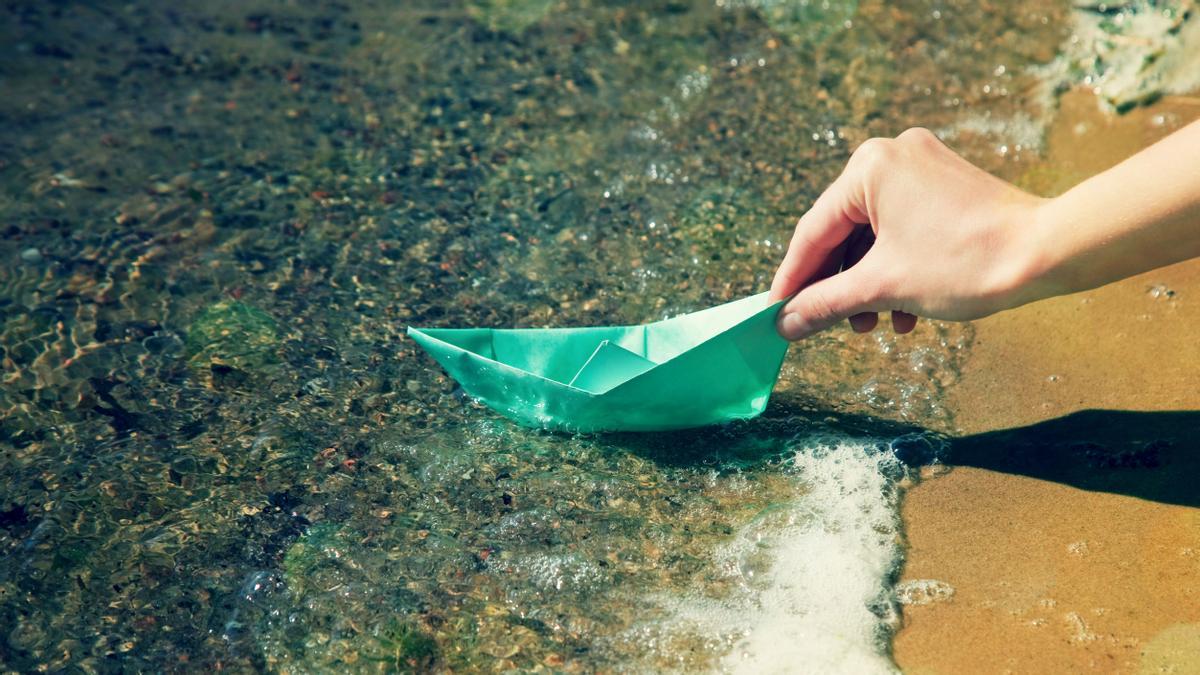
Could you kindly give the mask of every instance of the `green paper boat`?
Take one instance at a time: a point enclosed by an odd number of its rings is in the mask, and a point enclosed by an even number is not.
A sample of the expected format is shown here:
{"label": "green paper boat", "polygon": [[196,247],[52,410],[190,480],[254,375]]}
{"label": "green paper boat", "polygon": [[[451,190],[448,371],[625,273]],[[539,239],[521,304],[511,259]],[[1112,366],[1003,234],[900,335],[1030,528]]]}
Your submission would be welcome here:
{"label": "green paper boat", "polygon": [[572,432],[651,431],[696,427],[755,417],[765,409],[789,344],[776,333],[775,317],[783,302],[770,303],[764,293],[694,313],[638,326],[538,329],[460,329],[408,328],[408,333],[471,395],[496,411],[524,425]]}

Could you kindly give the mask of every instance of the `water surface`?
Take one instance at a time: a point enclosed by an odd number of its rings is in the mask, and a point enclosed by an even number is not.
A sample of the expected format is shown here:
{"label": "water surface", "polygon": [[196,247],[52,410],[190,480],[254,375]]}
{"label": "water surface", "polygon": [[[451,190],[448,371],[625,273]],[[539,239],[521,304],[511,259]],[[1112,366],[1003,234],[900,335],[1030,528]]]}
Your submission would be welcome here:
{"label": "water surface", "polygon": [[895,507],[900,491],[940,449],[936,433],[954,429],[942,397],[971,343],[970,327],[925,323],[912,338],[830,332],[792,349],[772,406],[762,419],[728,428],[667,435],[570,437],[517,428],[471,401],[402,334],[406,326],[557,326],[648,322],[764,290],[797,216],[837,174],[856,143],[918,124],[937,129],[986,167],[1015,174],[1035,157],[1046,97],[1034,67],[1052,62],[1068,28],[1066,7],[1040,3],[743,1],[618,3],[497,0],[468,3],[65,3],[7,4],[0,15],[0,228],[0,329],[4,372],[0,396],[0,664],[11,669],[280,670],[755,669],[800,661],[821,669],[886,672],[898,605],[891,583],[904,552]]}

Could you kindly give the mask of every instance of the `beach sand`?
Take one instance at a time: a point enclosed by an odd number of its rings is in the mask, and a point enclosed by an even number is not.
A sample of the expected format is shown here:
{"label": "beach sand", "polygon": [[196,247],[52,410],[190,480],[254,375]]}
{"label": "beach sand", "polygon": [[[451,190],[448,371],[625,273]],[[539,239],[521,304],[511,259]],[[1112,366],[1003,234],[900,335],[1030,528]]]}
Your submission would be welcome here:
{"label": "beach sand", "polygon": [[[900,584],[915,601],[904,607],[903,626],[894,641],[894,658],[906,673],[1065,672],[1200,672],[1200,478],[1200,444],[1194,439],[1200,418],[1200,409],[1200,261],[1190,261],[1087,292],[1037,303],[975,323],[975,341],[958,383],[948,394],[958,430],[969,439],[955,446],[952,470],[918,484],[906,496],[903,513],[909,549]],[[1046,160],[1018,181],[1038,194],[1052,195],[1112,165],[1200,115],[1200,98],[1170,97],[1119,117],[1100,112],[1090,91],[1067,93],[1047,135]],[[1141,412],[1075,414],[1089,410]]]}

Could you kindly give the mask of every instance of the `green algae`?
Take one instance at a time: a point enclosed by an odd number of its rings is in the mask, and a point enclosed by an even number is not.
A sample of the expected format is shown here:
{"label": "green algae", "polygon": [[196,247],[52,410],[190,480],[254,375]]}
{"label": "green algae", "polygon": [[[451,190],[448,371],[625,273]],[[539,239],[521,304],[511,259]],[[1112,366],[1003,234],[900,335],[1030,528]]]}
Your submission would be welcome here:
{"label": "green algae", "polygon": [[303,595],[308,584],[312,582],[310,577],[319,565],[329,562],[335,562],[343,556],[349,542],[344,540],[341,530],[335,524],[325,522],[317,524],[309,528],[287,549],[282,561],[283,578],[289,589],[298,595]]}
{"label": "green algae", "polygon": [[380,653],[371,655],[366,658],[384,663],[390,670],[395,669],[399,672],[421,672],[427,670],[435,661],[437,655],[436,642],[423,631],[411,623],[393,618],[376,638]]}
{"label": "green algae", "polygon": [[471,14],[491,29],[515,33],[520,33],[542,20],[551,10],[557,0],[484,0],[471,4]]}
{"label": "green algae", "polygon": [[758,11],[769,26],[787,36],[809,41],[819,41],[849,27],[849,23],[856,11],[859,4],[857,0],[725,0],[722,4],[735,7],[741,6],[753,8]]}
{"label": "green algae", "polygon": [[188,330],[185,349],[189,362],[194,368],[205,370],[215,366],[225,366],[255,373],[264,367],[278,362],[276,351],[278,347],[278,327],[276,321],[266,312],[241,302],[226,300],[209,306],[193,322]]}

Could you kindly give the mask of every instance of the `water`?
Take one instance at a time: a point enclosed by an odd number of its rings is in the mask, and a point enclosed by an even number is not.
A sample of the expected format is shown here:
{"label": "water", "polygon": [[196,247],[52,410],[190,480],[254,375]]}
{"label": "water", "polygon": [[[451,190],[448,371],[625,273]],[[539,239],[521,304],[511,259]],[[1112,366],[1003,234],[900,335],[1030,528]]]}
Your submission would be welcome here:
{"label": "water", "polygon": [[12,4],[0,11],[0,228],[0,329],[4,369],[0,397],[0,664],[9,669],[207,669],[265,670],[671,669],[772,670],[802,661],[821,671],[887,672],[898,601],[891,584],[904,553],[896,506],[903,490],[953,421],[941,399],[971,343],[970,327],[924,323],[912,338],[827,333],[792,349],[768,414],[732,428],[666,435],[568,437],[515,428],[472,402],[402,335],[406,326],[550,326],[647,322],[765,289],[797,215],[838,172],[855,143],[917,124],[941,130],[984,166],[1012,175],[1032,159],[1046,102],[1035,67],[1051,63],[1069,27],[1066,7],[1041,3],[873,2],[557,3],[535,0],[460,3],[355,2],[320,7],[284,2]]}
{"label": "water", "polygon": [[887,657],[887,639],[899,620],[888,582],[900,563],[902,553],[897,508],[899,488],[896,480],[905,470],[890,452],[861,442],[840,441],[833,445],[804,443],[785,466],[796,473],[793,501],[765,510],[739,529],[731,541],[716,549],[717,568],[736,582],[740,591],[720,600],[693,596],[673,606],[677,620],[706,635],[731,635],[732,646],[718,665],[722,670],[751,673],[792,671],[799,664],[814,672],[893,672]]}

